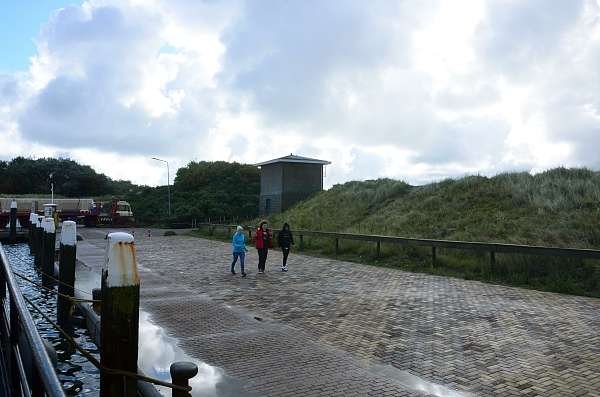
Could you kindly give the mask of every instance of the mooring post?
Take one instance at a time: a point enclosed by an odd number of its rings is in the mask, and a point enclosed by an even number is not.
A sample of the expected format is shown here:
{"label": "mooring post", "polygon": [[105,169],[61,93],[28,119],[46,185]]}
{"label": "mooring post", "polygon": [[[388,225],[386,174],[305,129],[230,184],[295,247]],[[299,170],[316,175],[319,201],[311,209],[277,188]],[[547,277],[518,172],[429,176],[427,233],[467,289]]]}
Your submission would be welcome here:
{"label": "mooring post", "polygon": [[10,207],[9,234],[9,242],[13,244],[16,243],[16,233],[17,211],[17,204],[16,200],[12,200],[11,203]]}
{"label": "mooring post", "polygon": [[434,267],[436,266],[436,247],[434,246],[432,246],[432,262],[431,266]]}
{"label": "mooring post", "polygon": [[34,233],[34,238],[35,250],[34,263],[37,268],[41,268],[41,265],[43,253],[42,251],[43,247],[42,241],[43,235],[43,228],[42,224],[43,216],[37,216],[36,225]]}
{"label": "mooring post", "polygon": [[[63,295],[74,297],[75,272],[76,256],[76,223],[73,221],[64,221],[62,225],[60,244],[59,263],[59,278],[60,282],[58,288],[58,292]],[[70,314],[72,305],[72,301],[58,294],[57,299],[57,319],[60,326],[64,328],[69,328],[70,320]]]}
{"label": "mooring post", "polygon": [[35,243],[34,239],[35,237],[34,235],[37,222],[37,216],[35,213],[31,212],[29,218],[29,234],[28,232],[29,239],[28,243],[29,247],[30,255],[35,255]]}
{"label": "mooring post", "polygon": [[54,219],[50,217],[45,217],[43,221],[43,241],[42,264],[42,283],[44,286],[48,286],[52,284],[52,280],[50,277],[54,276],[55,245],[56,241],[55,236],[55,226]]}
{"label": "mooring post", "polygon": [[[108,234],[104,267],[102,272],[101,339],[101,364],[105,367],[137,373],[139,316],[139,300],[140,288],[136,260],[134,238],[129,233],[118,232]],[[137,380],[119,375],[111,375],[101,371],[100,384],[100,397],[137,397]]]}
{"label": "mooring post", "polygon": [[[189,379],[193,378],[198,373],[198,369],[197,365],[191,362],[176,362],[170,365],[170,371],[172,383],[179,386],[189,386]],[[172,389],[172,397],[191,397],[190,393],[183,391]]]}

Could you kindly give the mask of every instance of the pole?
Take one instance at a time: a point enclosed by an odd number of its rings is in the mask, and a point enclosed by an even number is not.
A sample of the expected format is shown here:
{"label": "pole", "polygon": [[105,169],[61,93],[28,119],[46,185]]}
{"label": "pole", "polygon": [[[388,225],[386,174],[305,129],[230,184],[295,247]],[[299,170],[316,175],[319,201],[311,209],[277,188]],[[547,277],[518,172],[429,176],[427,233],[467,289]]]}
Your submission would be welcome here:
{"label": "pole", "polygon": [[55,228],[54,219],[50,217],[45,217],[42,223],[43,229],[43,243],[41,267],[43,272],[42,277],[42,284],[49,287],[52,283],[52,279],[47,276],[54,276],[55,243]]}
{"label": "pole", "polygon": [[16,243],[16,232],[17,210],[17,203],[14,199],[11,203],[10,210],[10,221],[9,242],[12,244]]}
{"label": "pole", "polygon": [[169,164],[167,160],[166,162],[167,166],[168,180],[168,214],[170,218],[171,216],[171,204],[170,185],[170,177]]}
{"label": "pole", "polygon": [[43,234],[43,229],[42,224],[43,216],[36,216],[36,225],[34,233],[35,255],[34,259],[34,263],[36,267],[40,269],[42,260],[43,252],[42,253],[43,246],[42,242]]}
{"label": "pole", "polygon": [[[59,279],[61,282],[58,287],[58,292],[61,294],[74,297],[75,272],[76,260],[76,223],[73,221],[64,221],[62,227],[60,244],[59,267]],[[57,299],[57,320],[59,325],[64,328],[68,329],[70,324],[69,319],[72,305],[70,300],[58,294]]]}
{"label": "pole", "polygon": [[34,242],[35,236],[35,231],[37,220],[37,216],[35,213],[31,212],[29,218],[29,239],[28,246],[29,244],[30,255],[35,255],[35,240]]}
{"label": "pole", "polygon": [[[102,271],[101,340],[101,364],[105,367],[133,372],[137,372],[139,317],[139,299],[140,285],[135,256],[135,246],[133,236],[127,233],[117,232],[108,234],[104,267]],[[117,375],[112,375],[101,372],[100,381],[100,397],[137,397],[137,380]]]}

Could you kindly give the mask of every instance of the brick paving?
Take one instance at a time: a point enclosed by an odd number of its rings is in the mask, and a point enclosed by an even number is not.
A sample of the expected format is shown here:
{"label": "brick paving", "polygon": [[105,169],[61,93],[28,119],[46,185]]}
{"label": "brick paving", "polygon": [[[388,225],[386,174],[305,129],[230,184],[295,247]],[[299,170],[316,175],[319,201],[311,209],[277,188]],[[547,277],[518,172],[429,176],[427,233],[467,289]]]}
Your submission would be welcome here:
{"label": "brick paving", "polygon": [[[229,244],[189,237],[146,237],[137,233],[138,261],[142,270],[142,307],[151,312],[158,323],[179,339],[184,350],[244,381],[248,390],[261,395],[285,396],[298,395],[420,395],[404,377],[408,373],[455,390],[483,396],[600,396],[600,300],[596,299],[534,291],[306,256],[293,252],[289,261],[290,273],[278,272],[281,255],[276,251],[270,251],[265,275],[256,274],[257,254],[252,248],[247,258],[248,279],[228,274],[230,255]],[[99,233],[83,230],[90,244]],[[428,384],[431,395],[444,395],[444,390],[438,392]]]}

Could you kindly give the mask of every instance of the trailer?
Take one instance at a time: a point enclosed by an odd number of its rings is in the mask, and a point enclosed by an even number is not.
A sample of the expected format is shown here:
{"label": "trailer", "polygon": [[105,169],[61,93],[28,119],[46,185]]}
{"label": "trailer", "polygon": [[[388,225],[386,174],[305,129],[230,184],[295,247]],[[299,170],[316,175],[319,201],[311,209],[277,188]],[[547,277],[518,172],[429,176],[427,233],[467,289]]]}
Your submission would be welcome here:
{"label": "trailer", "polygon": [[119,200],[117,198],[113,198],[110,202],[105,203],[98,201],[93,203],[93,205],[88,213],[83,218],[83,222],[86,227],[117,226],[124,226],[131,227],[135,226],[135,219],[130,205],[127,201]]}

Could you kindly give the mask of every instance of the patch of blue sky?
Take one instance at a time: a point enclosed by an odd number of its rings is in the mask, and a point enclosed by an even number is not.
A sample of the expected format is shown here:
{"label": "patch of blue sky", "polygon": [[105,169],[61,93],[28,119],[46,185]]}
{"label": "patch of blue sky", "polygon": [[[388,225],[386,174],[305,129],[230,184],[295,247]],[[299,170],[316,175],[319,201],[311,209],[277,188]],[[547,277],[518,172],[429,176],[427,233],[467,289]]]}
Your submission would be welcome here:
{"label": "patch of blue sky", "polygon": [[29,64],[29,58],[36,54],[35,39],[43,26],[48,20],[52,12],[57,9],[70,5],[79,5],[83,1],[73,0],[1,0],[0,5],[0,73],[11,73],[28,70]]}

